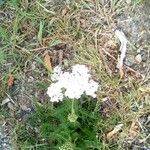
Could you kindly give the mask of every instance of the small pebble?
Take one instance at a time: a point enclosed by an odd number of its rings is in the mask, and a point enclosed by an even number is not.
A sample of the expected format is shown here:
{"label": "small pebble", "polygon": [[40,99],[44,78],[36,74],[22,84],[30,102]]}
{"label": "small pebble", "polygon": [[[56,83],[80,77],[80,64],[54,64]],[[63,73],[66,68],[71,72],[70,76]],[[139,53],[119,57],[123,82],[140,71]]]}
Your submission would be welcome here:
{"label": "small pebble", "polygon": [[31,76],[29,76],[28,81],[29,82],[33,82],[34,80],[35,79]]}
{"label": "small pebble", "polygon": [[140,54],[138,54],[137,56],[136,54],[135,60],[139,63],[143,62],[142,61],[142,58]]}
{"label": "small pebble", "polygon": [[32,70],[36,69],[36,62],[34,61],[31,65]]}
{"label": "small pebble", "polygon": [[128,4],[131,4],[131,0],[126,0],[127,5]]}
{"label": "small pebble", "polygon": [[141,49],[139,49],[138,48],[137,53],[140,53],[141,51]]}

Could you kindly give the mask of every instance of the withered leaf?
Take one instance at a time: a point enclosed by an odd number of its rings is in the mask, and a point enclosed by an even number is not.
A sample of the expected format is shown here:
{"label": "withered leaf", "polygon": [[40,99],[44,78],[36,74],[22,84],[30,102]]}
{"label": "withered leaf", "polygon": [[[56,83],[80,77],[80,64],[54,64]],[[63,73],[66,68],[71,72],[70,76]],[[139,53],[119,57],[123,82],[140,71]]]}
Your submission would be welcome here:
{"label": "withered leaf", "polygon": [[115,126],[115,128],[111,131],[108,133],[107,133],[106,137],[109,142],[122,128],[123,126],[123,124],[118,124],[120,125]]}
{"label": "withered leaf", "polygon": [[12,74],[10,74],[7,82],[8,84],[8,86],[12,86],[14,83],[15,78],[14,77]]}
{"label": "withered leaf", "polygon": [[133,138],[135,138],[138,134],[140,131],[140,127],[138,122],[137,121],[133,121],[130,128],[129,129],[129,136]]}
{"label": "withered leaf", "polygon": [[51,57],[50,56],[47,52],[44,57],[44,64],[48,71],[52,71]]}

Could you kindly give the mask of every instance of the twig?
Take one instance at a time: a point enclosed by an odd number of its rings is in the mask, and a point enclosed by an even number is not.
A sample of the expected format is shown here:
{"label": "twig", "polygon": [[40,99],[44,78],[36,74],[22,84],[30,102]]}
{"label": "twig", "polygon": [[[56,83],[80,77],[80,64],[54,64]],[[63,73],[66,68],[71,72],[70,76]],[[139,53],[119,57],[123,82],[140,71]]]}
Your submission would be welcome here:
{"label": "twig", "polygon": [[48,47],[38,47],[40,48],[36,48],[29,51],[40,51],[48,49]]}
{"label": "twig", "polygon": [[11,97],[9,97],[11,96],[6,93],[7,96],[12,103],[15,104],[15,103]]}
{"label": "twig", "polygon": [[145,139],[140,140],[141,143],[143,143],[147,140],[149,139],[150,135],[149,133],[147,136],[148,137],[143,138]]}
{"label": "twig", "polygon": [[117,64],[117,66],[119,69],[120,74],[120,78],[122,78],[124,74],[123,69],[123,63],[126,55],[127,47],[126,49],[127,44],[127,40],[123,32],[118,30],[117,31],[116,29],[115,34],[121,43],[120,50],[121,54]]}
{"label": "twig", "polygon": [[56,14],[52,11],[50,11],[45,7],[37,1],[36,2],[39,6],[43,8],[44,11],[53,15],[54,15]]}

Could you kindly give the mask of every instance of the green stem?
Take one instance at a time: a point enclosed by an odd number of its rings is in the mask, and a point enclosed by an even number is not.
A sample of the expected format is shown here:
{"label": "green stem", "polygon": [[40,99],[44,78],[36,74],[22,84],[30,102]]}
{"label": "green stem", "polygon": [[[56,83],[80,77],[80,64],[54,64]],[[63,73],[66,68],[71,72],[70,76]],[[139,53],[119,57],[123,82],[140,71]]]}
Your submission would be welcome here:
{"label": "green stem", "polygon": [[74,106],[74,100],[73,98],[72,103],[71,112],[74,113],[75,113]]}

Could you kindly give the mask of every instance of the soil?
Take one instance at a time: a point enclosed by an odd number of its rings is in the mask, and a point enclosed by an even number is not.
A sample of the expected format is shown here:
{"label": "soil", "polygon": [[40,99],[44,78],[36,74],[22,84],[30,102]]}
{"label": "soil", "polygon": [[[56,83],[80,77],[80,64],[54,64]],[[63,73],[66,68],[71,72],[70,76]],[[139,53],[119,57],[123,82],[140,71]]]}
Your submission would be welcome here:
{"label": "soil", "polygon": [[125,64],[127,65],[136,71],[140,73],[143,77],[147,76],[148,73],[150,69],[150,51],[149,47],[150,43],[150,13],[148,10],[147,12],[148,6],[146,5],[142,6],[138,6],[140,7],[132,12],[130,11],[126,12],[117,18],[117,25],[126,35],[129,42]]}

